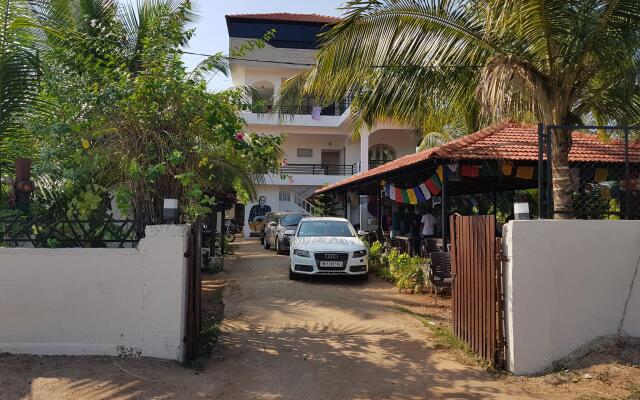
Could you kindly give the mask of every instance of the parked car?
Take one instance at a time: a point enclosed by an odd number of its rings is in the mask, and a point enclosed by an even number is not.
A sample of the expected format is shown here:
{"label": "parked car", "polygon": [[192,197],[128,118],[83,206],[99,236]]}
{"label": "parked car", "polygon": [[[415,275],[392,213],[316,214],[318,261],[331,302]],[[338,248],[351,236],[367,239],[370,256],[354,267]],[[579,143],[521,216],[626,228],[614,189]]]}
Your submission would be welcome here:
{"label": "parked car", "polygon": [[359,236],[363,236],[366,232],[356,232],[349,221],[342,218],[320,217],[302,218],[292,240],[290,254],[289,279],[295,280],[304,275],[338,275],[357,276],[363,279],[368,278],[368,263],[367,250],[365,245]]}
{"label": "parked car", "polygon": [[266,226],[268,223],[273,221],[275,217],[278,212],[275,212],[271,211],[273,212],[268,212],[263,216],[265,217],[257,217],[260,218],[260,225],[255,227],[255,230],[259,231],[260,244],[264,245],[265,230]]}
{"label": "parked car", "polygon": [[264,243],[265,250],[273,246],[278,254],[284,253],[289,250],[290,242],[291,237],[295,236],[295,231],[300,221],[307,216],[306,214],[290,212],[279,212],[274,215],[273,219],[265,224]]}

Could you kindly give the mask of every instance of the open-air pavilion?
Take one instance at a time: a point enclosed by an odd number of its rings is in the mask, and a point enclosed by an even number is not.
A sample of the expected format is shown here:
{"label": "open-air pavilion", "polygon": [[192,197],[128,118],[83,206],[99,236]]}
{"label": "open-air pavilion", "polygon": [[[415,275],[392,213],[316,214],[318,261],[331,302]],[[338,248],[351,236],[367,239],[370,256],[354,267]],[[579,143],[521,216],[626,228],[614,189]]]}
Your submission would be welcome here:
{"label": "open-air pavilion", "polygon": [[[493,199],[495,212],[495,200],[498,193],[532,189],[540,190],[539,201],[529,205],[536,210],[544,206],[545,198],[550,202],[549,190],[545,189],[550,179],[546,165],[545,150],[539,140],[539,126],[505,121],[464,137],[434,148],[403,157],[318,190],[315,194],[328,194],[344,199],[351,195],[367,195],[376,200],[377,236],[382,239],[382,204],[391,200],[407,204],[418,204],[425,203],[436,197],[441,205],[441,221],[449,221],[451,199],[456,196],[484,194]],[[640,161],[640,147],[635,144],[629,146],[628,158],[625,157],[625,146],[618,140],[606,141],[593,134],[574,132],[569,159],[576,193],[589,185],[609,182],[612,186],[598,185],[609,189],[601,198],[621,196],[620,190],[628,186],[630,191],[622,190],[622,196],[631,196],[633,201],[638,201],[638,168]],[[441,232],[445,243],[448,237],[446,222],[442,226]],[[627,210],[619,208],[617,214],[629,212],[629,202],[627,197]],[[625,177],[625,166],[629,172]]]}

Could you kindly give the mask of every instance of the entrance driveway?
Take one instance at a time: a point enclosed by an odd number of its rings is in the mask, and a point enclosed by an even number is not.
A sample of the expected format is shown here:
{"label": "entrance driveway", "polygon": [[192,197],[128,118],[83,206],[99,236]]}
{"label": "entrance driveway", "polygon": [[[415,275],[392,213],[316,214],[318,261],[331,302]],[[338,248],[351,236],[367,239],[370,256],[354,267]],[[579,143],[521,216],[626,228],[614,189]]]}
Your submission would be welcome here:
{"label": "entrance driveway", "polygon": [[397,310],[412,305],[421,298],[400,294],[387,283],[372,277],[368,282],[328,279],[289,281],[287,275],[288,258],[262,249],[254,242],[241,242],[237,253],[240,257],[230,266],[227,286],[225,292],[225,317],[221,339],[222,349],[207,366],[214,381],[224,382],[218,393],[219,398],[248,399],[454,399],[524,399],[535,398],[481,370],[461,365],[443,350],[435,350],[429,339],[430,332],[415,319]]}
{"label": "entrance driveway", "polygon": [[[429,339],[430,332],[411,316],[397,311],[398,307],[410,307],[425,299],[419,296],[401,295],[387,283],[374,278],[366,282],[318,279],[290,282],[287,276],[287,257],[263,250],[256,241],[238,242],[235,258],[226,263],[226,271],[213,277],[228,280],[223,296],[226,306],[220,344],[201,372],[187,369],[176,363],[149,359],[115,359],[103,357],[44,357],[0,355],[0,400],[31,399],[35,400],[82,399],[144,399],[171,400],[194,399],[280,399],[284,400],[375,399],[550,399],[549,395],[537,397],[527,395],[521,389],[479,369],[461,365],[446,351],[435,349]],[[205,292],[220,281],[209,280],[205,285]]]}

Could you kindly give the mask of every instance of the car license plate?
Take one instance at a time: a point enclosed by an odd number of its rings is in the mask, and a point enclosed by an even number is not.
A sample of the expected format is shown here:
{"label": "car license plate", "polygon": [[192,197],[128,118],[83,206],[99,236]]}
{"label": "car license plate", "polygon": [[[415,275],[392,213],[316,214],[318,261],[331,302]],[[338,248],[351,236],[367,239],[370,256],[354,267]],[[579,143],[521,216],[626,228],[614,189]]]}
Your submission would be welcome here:
{"label": "car license plate", "polygon": [[320,261],[320,267],[343,267],[343,262],[341,261]]}

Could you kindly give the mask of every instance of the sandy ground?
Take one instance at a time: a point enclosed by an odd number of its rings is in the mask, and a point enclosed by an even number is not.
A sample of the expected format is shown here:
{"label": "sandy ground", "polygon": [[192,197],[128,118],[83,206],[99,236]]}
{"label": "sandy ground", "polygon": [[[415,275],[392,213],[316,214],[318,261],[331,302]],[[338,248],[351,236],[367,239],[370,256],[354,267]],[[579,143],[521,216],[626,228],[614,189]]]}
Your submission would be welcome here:
{"label": "sandy ground", "polygon": [[[368,282],[318,279],[291,282],[287,277],[287,258],[261,249],[256,242],[241,242],[237,244],[236,256],[217,277],[227,281],[224,294],[225,314],[219,346],[200,372],[184,368],[177,363],[145,359],[128,359],[64,357],[0,356],[0,399],[195,399],[206,398],[229,399],[545,399],[561,397],[529,394],[525,384],[508,382],[494,374],[458,363],[451,354],[432,345],[429,331],[411,316],[397,311],[398,307],[415,308],[416,297],[400,294],[387,283],[372,277]],[[205,290],[219,286],[217,281],[205,283]]]}

